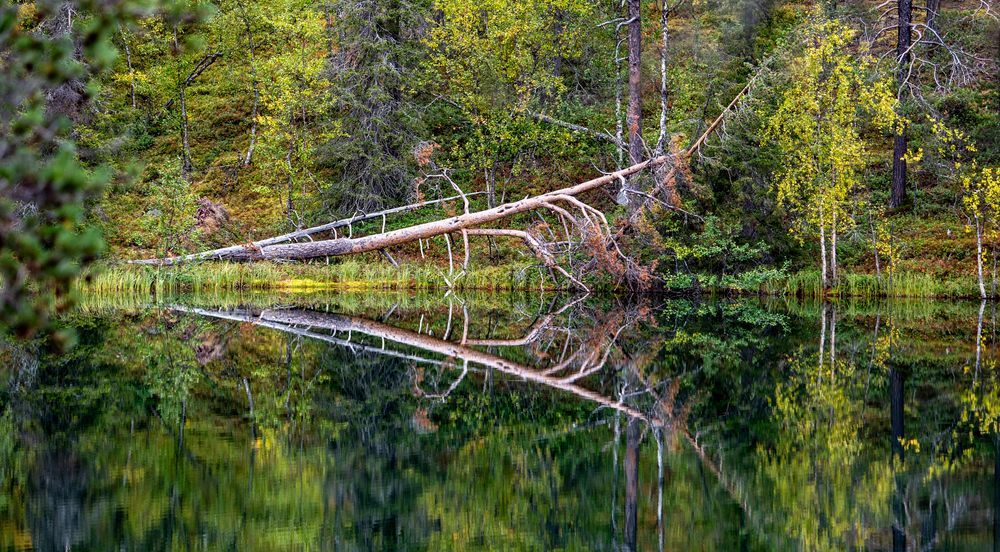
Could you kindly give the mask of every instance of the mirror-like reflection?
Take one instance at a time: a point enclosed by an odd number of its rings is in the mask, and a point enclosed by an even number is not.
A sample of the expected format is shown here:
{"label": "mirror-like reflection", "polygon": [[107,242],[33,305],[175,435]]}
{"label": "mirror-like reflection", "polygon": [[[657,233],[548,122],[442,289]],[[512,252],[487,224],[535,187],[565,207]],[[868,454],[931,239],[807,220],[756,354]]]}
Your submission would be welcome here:
{"label": "mirror-like reflection", "polygon": [[1000,376],[997,372],[995,308],[985,303],[804,304],[748,299],[715,302],[528,295],[429,298],[372,294],[317,297],[181,297],[149,303],[92,299],[64,322],[77,327],[82,343],[68,355],[55,356],[44,343],[1,342],[0,358],[0,549],[239,550],[359,549],[816,550],[1000,550]]}

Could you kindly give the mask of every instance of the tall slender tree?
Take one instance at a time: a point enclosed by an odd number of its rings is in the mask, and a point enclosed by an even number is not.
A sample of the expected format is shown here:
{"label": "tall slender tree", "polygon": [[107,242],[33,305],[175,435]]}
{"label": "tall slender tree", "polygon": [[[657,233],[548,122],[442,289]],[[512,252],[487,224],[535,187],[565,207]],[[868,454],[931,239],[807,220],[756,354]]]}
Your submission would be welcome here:
{"label": "tall slender tree", "polygon": [[[641,73],[642,33],[641,10],[641,0],[627,0],[628,32],[628,102],[626,114],[626,125],[628,136],[629,157],[632,165],[643,161],[645,148],[642,138],[641,120],[642,118]],[[630,205],[636,205],[635,198],[629,196],[629,192],[635,189],[635,177],[624,184],[618,198],[619,204]]]}
{"label": "tall slender tree", "polygon": [[421,24],[426,13],[424,4],[404,4],[397,0],[385,2],[335,0],[331,7],[337,19],[331,40],[337,46],[329,54],[326,72],[335,89],[337,115],[342,122],[344,133],[321,145],[319,152],[320,162],[334,169],[336,182],[328,191],[329,201],[343,213],[375,209],[406,200],[411,194],[414,169],[409,152],[419,140],[420,118],[407,99],[406,88],[413,85],[407,80],[414,72],[424,31]]}
{"label": "tall slender tree", "polygon": [[[912,0],[897,0],[897,87],[898,99],[902,99],[903,90],[907,83],[910,66],[912,39]],[[904,125],[900,125],[895,129],[893,151],[893,164],[891,192],[889,204],[890,208],[898,208],[906,201],[907,185],[907,165],[905,157],[907,150],[907,130]]]}

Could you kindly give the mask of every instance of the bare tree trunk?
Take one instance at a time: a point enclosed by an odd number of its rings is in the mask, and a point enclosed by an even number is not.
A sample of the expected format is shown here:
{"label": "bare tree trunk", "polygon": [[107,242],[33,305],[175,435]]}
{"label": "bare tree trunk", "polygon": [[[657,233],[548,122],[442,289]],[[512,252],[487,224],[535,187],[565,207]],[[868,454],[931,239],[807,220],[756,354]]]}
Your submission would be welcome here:
{"label": "bare tree trunk", "polygon": [[294,209],[293,198],[294,181],[293,174],[292,157],[294,146],[294,140],[290,137],[286,155],[287,179],[287,193],[286,212],[289,223],[293,229],[298,228],[293,218],[293,213]]}
{"label": "bare tree trunk", "polygon": [[629,153],[632,164],[639,163],[644,156],[644,150],[641,131],[641,6],[640,0],[628,0],[628,16],[630,20],[628,30],[629,98],[626,121],[629,139]]}
{"label": "bare tree trunk", "polygon": [[555,46],[556,53],[553,59],[553,65],[552,74],[557,79],[561,77],[563,61],[563,57],[561,51],[560,44],[564,26],[563,21],[565,17],[565,11],[562,9],[556,9],[553,15],[553,24],[552,28],[553,36],[553,42]]}
{"label": "bare tree trunk", "polygon": [[192,169],[192,165],[190,155],[189,139],[188,120],[186,105],[186,84],[182,84],[179,91],[181,112],[182,136],[182,177],[186,180],[190,180],[190,174]]}
{"label": "bare tree trunk", "polygon": [[888,259],[887,268],[889,272],[889,287],[891,291],[894,288],[895,264],[894,251],[895,253],[895,244],[891,225],[889,231],[889,244],[890,258]]}
{"label": "bare tree trunk", "polygon": [[[642,141],[641,122],[641,0],[627,0],[629,23],[628,29],[629,99],[626,117],[626,124],[628,131],[629,154],[632,165],[639,163],[644,156],[644,145]],[[631,205],[636,205],[625,191],[619,198],[619,203]],[[626,189],[635,189],[634,185],[630,182],[622,186]]]}
{"label": "bare tree trunk", "polygon": [[656,155],[662,154],[666,150],[668,102],[667,79],[668,43],[669,43],[668,26],[669,17],[668,0],[663,0],[661,6],[662,10],[661,17],[661,37],[662,41],[661,45],[660,64],[660,109],[659,134],[656,149]]}
{"label": "bare tree trunk", "polygon": [[[911,35],[912,0],[897,0],[897,64],[897,82],[901,101],[904,87],[907,83],[910,59]],[[889,208],[899,208],[906,200],[907,176],[907,166],[904,158],[907,148],[906,128],[897,128],[894,137],[892,185]]]}
{"label": "bare tree trunk", "polygon": [[616,152],[617,169],[621,169],[624,165],[623,155],[624,133],[624,128],[622,103],[622,86],[623,88],[620,51],[621,43],[621,24],[615,26],[614,40],[615,42],[614,55],[615,79],[615,110],[616,132],[615,137],[619,146]]}
{"label": "bare tree trunk", "polygon": [[835,207],[832,214],[831,239],[830,259],[831,275],[834,286],[838,284],[837,259],[837,210]]}
{"label": "bare tree trunk", "polygon": [[123,29],[119,26],[119,31],[121,35],[123,46],[126,56],[126,61],[130,76],[131,104],[133,109],[137,107],[136,94],[136,82],[131,59],[130,47],[129,49],[128,41]]}
{"label": "bare tree trunk", "polygon": [[984,282],[982,237],[983,233],[983,223],[980,217],[976,215],[975,220],[975,225],[977,252],[977,266],[978,282],[981,298],[983,299],[987,298]]}
{"label": "bare tree trunk", "polygon": [[485,171],[487,203],[488,207],[492,208],[496,206],[496,172],[499,165],[499,152],[497,152],[490,168]]}
{"label": "bare tree trunk", "polygon": [[821,265],[821,280],[824,293],[829,287],[829,282],[827,268],[826,237],[824,214],[822,204],[820,206],[820,231]]}
{"label": "bare tree trunk", "polygon": [[991,284],[990,297],[996,298],[997,278],[998,250],[997,244],[995,242],[991,249],[993,258],[991,280]]}
{"label": "bare tree trunk", "polygon": [[869,212],[869,220],[872,238],[874,259],[877,277],[877,281],[881,284],[881,277],[880,260],[879,256],[877,234],[872,215]]}
{"label": "bare tree trunk", "polygon": [[[189,126],[186,105],[186,88],[201,74],[219,58],[223,55],[220,51],[202,57],[198,62],[195,67],[184,80],[180,83],[179,90],[181,109],[182,135],[182,177],[186,180],[190,180],[190,175],[192,168],[190,153],[189,138]],[[175,34],[174,39],[177,40],[175,26]]]}
{"label": "bare tree trunk", "polygon": [[[937,17],[939,13],[941,0],[927,0],[926,5],[926,25],[931,30],[933,35],[939,35],[940,33],[937,21]],[[933,48],[935,44],[931,44],[931,48]]]}
{"label": "bare tree trunk", "polygon": [[246,32],[249,60],[249,66],[253,96],[251,116],[251,125],[250,140],[246,154],[243,163],[244,167],[248,166],[252,163],[252,158],[255,148],[258,120],[258,108],[260,95],[255,60],[255,47],[251,24],[245,5],[241,2],[239,5]]}

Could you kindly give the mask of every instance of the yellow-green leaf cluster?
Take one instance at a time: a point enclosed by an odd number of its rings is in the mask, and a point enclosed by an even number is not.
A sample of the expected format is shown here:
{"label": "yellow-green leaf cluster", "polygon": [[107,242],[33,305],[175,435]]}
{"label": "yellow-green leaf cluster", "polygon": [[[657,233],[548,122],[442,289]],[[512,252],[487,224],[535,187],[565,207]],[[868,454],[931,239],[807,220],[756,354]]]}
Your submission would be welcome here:
{"label": "yellow-green leaf cluster", "polygon": [[782,157],[782,166],[777,172],[776,193],[778,202],[794,217],[796,223],[792,230],[801,241],[820,228],[846,227],[851,220],[848,202],[860,184],[860,174],[867,158],[868,145],[862,135],[863,126],[869,125],[882,130],[891,130],[899,123],[894,108],[896,103],[888,79],[871,79],[875,58],[854,51],[856,32],[835,21],[811,23],[806,30],[807,46],[790,65],[791,80],[781,98],[777,109],[767,122],[763,137],[777,145]]}

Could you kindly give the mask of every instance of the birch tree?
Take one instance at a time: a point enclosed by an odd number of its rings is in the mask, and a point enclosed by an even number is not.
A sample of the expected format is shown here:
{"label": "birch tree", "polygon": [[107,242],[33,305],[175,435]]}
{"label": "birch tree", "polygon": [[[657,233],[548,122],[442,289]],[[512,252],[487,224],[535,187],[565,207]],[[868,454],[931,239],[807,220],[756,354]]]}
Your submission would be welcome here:
{"label": "birch tree", "polygon": [[837,236],[852,225],[848,203],[860,183],[860,173],[869,147],[861,134],[862,124],[869,124],[888,131],[898,125],[894,110],[895,101],[888,80],[869,78],[874,61],[870,56],[850,54],[856,33],[835,22],[812,23],[806,31],[808,47],[791,62],[789,83],[765,129],[765,138],[777,144],[783,159],[774,187],[779,205],[785,208],[794,220],[792,231],[800,241],[818,238],[820,250],[820,268],[823,287],[827,289],[837,281]]}
{"label": "birch tree", "polygon": [[963,189],[963,205],[970,221],[968,229],[974,233],[976,242],[977,275],[980,297],[984,300],[987,296],[984,273],[984,264],[986,260],[986,251],[984,247],[984,239],[996,240],[1000,223],[1000,167],[987,167],[979,169],[973,161],[971,170],[965,172],[961,177]]}

